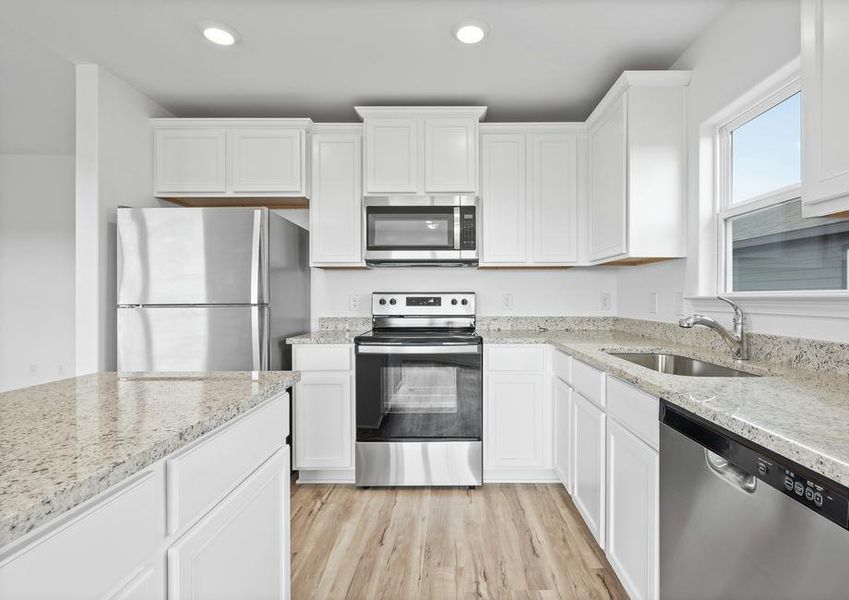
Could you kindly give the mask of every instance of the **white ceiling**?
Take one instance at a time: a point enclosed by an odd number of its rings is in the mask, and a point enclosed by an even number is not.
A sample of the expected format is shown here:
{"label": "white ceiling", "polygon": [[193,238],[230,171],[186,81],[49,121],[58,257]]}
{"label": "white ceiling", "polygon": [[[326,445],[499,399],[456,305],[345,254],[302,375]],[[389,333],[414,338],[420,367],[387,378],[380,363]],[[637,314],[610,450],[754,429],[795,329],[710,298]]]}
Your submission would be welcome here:
{"label": "white ceiling", "polygon": [[[623,69],[666,69],[723,9],[726,0],[0,0],[0,18],[28,33],[73,62],[94,62],[106,67],[180,116],[308,116],[317,121],[355,121],[354,104],[488,104],[487,121],[528,120],[583,120]],[[240,44],[230,48],[214,47],[199,36],[197,22],[203,20],[221,21],[237,29],[243,38]],[[491,33],[479,46],[462,46],[451,38],[451,27],[466,17],[485,21]]]}

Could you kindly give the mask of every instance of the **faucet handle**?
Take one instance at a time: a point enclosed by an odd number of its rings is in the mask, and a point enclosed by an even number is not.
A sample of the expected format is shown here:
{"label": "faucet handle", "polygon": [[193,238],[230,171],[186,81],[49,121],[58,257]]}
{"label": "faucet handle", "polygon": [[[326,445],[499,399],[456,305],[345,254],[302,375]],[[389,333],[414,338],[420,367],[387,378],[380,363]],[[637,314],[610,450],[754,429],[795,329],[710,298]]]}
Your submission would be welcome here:
{"label": "faucet handle", "polygon": [[725,302],[730,305],[734,312],[734,324],[743,323],[743,312],[741,308],[734,302],[728,298],[723,296],[717,296],[717,300],[718,299]]}

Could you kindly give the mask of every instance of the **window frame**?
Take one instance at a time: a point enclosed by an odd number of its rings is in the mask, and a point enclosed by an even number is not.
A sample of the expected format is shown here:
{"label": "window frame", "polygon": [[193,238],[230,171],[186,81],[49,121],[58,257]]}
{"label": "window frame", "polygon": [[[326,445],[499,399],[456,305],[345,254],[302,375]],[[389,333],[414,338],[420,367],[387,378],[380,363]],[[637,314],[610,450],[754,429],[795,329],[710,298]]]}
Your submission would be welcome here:
{"label": "window frame", "polygon": [[[798,294],[801,290],[782,290],[750,292],[733,290],[732,279],[733,275],[729,263],[731,256],[731,242],[728,221],[732,218],[801,198],[802,194],[802,182],[771,191],[734,204],[732,194],[732,131],[801,92],[801,73],[795,68],[790,74],[778,80],[747,103],[741,106],[716,127],[714,143],[715,153],[715,204],[717,252],[716,272],[717,276],[716,289],[723,295],[785,296]],[[825,293],[840,293],[840,290],[816,290]]]}

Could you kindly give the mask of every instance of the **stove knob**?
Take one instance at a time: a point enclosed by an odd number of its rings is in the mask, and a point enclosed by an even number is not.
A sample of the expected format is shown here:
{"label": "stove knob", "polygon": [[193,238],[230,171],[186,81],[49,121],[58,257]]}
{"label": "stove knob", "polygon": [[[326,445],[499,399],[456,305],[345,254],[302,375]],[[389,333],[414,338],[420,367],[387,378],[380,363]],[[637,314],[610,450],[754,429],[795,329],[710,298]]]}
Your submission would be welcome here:
{"label": "stove knob", "polygon": [[454,297],[451,301],[452,306],[453,305],[457,305],[458,303],[457,299],[455,298]]}
{"label": "stove knob", "polygon": [[464,306],[468,305],[468,299],[463,299],[461,303],[462,303],[463,307]]}
{"label": "stove knob", "polygon": [[390,305],[394,305],[396,304],[396,300],[397,299],[393,298],[389,300]]}
{"label": "stove knob", "polygon": [[385,305],[386,304],[386,300],[382,298],[379,300],[379,304],[381,305]]}

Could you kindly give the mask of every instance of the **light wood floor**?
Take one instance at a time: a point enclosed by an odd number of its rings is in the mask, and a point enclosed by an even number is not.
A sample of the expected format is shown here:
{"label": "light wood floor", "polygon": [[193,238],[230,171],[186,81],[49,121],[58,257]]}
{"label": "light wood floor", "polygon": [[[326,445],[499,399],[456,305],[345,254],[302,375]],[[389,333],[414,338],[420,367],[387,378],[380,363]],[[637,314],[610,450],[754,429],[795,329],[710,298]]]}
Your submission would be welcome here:
{"label": "light wood floor", "polygon": [[294,600],[347,598],[356,600],[421,598],[438,600],[458,598],[628,598],[582,521],[570,499],[559,484],[489,484],[477,489],[449,488],[388,488],[358,489],[351,486],[321,485],[292,486],[292,587]]}

